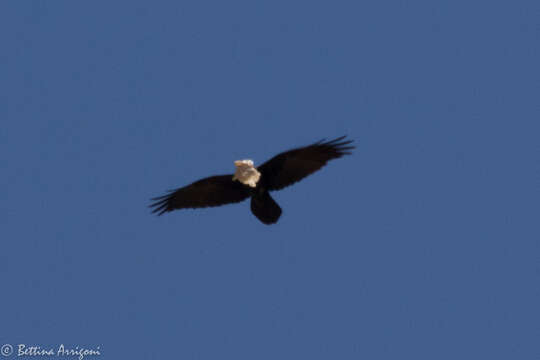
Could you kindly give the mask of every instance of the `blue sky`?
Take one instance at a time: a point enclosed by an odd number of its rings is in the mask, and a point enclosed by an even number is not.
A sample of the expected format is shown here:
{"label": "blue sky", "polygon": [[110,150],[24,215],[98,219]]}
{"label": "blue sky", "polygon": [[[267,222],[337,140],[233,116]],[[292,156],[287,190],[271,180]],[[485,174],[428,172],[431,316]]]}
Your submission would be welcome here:
{"label": "blue sky", "polygon": [[[0,329],[0,345],[101,347],[101,359],[531,359],[540,357],[539,227],[540,146],[538,141],[540,112],[538,2],[529,1],[231,1],[160,2],[4,1],[0,6],[0,121],[0,239],[0,278],[3,290]],[[233,172],[233,160],[250,157],[259,164],[282,150],[345,134],[356,141],[355,155],[332,162],[320,172],[273,196],[285,211],[277,225],[265,227],[249,212],[249,202],[212,209],[176,212],[157,218],[147,208],[150,198],[209,175]]]}

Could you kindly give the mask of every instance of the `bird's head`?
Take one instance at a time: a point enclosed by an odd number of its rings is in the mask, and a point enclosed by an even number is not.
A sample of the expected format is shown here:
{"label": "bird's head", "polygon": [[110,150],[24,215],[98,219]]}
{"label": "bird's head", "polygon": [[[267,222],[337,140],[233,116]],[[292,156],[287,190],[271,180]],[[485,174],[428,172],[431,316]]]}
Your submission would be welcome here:
{"label": "bird's head", "polygon": [[233,180],[237,180],[246,185],[252,187],[256,187],[256,185],[259,180],[261,175],[254,166],[254,161],[247,159],[243,160],[238,160],[234,162],[236,167],[236,171],[233,177]]}

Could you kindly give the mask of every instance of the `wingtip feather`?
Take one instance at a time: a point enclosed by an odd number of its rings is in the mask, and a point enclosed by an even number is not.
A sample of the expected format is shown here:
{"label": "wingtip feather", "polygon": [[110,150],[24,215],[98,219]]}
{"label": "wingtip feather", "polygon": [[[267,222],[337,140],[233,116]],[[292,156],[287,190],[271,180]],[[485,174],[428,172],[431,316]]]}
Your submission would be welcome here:
{"label": "wingtip feather", "polygon": [[148,207],[152,209],[151,213],[160,216],[166,212],[170,210],[167,209],[167,199],[168,195],[157,197],[150,200],[155,201],[148,206]]}
{"label": "wingtip feather", "polygon": [[354,141],[353,139],[342,141],[342,140],[346,139],[347,135],[344,135],[324,143],[317,144],[317,145],[328,146],[335,150],[338,156],[340,157],[344,155],[350,155],[353,153],[352,152],[348,150],[352,150],[356,148],[355,146],[351,145]]}

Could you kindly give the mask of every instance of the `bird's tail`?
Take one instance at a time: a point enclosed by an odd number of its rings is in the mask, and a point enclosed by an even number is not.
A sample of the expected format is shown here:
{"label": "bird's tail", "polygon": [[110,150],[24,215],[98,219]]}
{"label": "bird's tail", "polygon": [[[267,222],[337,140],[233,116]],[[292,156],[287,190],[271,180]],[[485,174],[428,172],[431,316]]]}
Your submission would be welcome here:
{"label": "bird's tail", "polygon": [[281,215],[282,211],[280,207],[270,195],[266,190],[263,194],[256,194],[252,196],[251,201],[251,210],[254,215],[263,223],[268,225],[276,223]]}

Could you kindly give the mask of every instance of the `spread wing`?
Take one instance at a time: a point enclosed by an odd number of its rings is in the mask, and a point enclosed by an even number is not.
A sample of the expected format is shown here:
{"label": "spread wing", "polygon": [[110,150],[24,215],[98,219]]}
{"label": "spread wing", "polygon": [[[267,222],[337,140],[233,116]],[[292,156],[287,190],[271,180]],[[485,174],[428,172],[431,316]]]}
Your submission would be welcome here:
{"label": "spread wing", "polygon": [[161,215],[166,212],[186,208],[200,208],[218,206],[239,202],[245,199],[249,196],[249,191],[246,186],[237,181],[232,180],[233,174],[229,175],[222,175],[205,178],[197,181],[187,186],[173,190],[170,190],[168,194],[151,199],[155,202],[149,206],[154,209],[152,212]]}
{"label": "spread wing", "polygon": [[290,150],[279,154],[257,168],[261,174],[261,179],[268,190],[278,190],[293,184],[322,168],[329,161],[352,153],[348,150],[354,149],[354,146],[348,146],[354,141],[350,140],[345,140],[345,135],[336,139],[329,141],[322,140],[311,145],[300,148]]}

